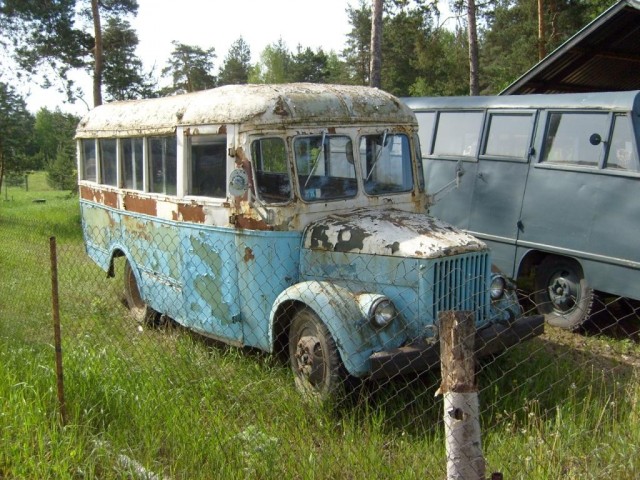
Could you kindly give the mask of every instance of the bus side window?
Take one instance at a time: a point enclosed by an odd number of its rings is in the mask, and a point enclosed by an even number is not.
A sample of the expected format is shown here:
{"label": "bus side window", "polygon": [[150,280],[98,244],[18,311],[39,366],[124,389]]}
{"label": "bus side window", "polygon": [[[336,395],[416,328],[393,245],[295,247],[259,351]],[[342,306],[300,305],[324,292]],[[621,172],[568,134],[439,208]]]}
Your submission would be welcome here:
{"label": "bus side window", "polygon": [[177,175],[177,141],[175,136],[151,137],[148,139],[149,153],[149,190],[153,193],[160,193],[172,195],[176,195]]}
{"label": "bus side window", "polygon": [[99,139],[100,165],[101,174],[100,183],[106,185],[117,186],[117,139]]}
{"label": "bus side window", "polygon": [[492,113],[490,115],[486,145],[483,154],[489,156],[504,157],[522,159],[526,159],[532,130],[532,114],[514,114],[510,113],[504,114]]}
{"label": "bus side window", "polygon": [[477,153],[483,118],[483,111],[472,111],[470,112],[440,112],[436,128],[433,150],[434,155],[475,157]]}
{"label": "bus side window", "polygon": [[433,112],[416,112],[416,116],[418,120],[418,135],[423,153],[427,154],[432,151],[433,129],[435,122],[436,112],[432,111]]}
{"label": "bus side window", "polygon": [[202,137],[191,137],[191,144],[190,156],[191,166],[191,183],[190,194],[195,195],[222,198],[226,197],[226,136],[204,136]]}
{"label": "bus side window", "polygon": [[634,146],[632,125],[629,118],[626,114],[614,115],[614,126],[607,159],[606,168],[611,169],[631,171],[638,171],[638,157],[637,152]]}
{"label": "bus side window", "polygon": [[95,182],[97,181],[96,174],[96,141],[93,139],[81,139],[81,179]]}
{"label": "bus side window", "polygon": [[609,118],[607,113],[581,113],[550,113],[545,137],[544,146],[543,162],[570,165],[597,167],[602,157],[603,143],[595,145],[590,142],[590,136],[596,132],[602,138],[607,138]]}
{"label": "bus side window", "polygon": [[143,138],[139,137],[137,138],[125,138],[121,139],[123,181],[123,187],[128,189],[143,190]]}

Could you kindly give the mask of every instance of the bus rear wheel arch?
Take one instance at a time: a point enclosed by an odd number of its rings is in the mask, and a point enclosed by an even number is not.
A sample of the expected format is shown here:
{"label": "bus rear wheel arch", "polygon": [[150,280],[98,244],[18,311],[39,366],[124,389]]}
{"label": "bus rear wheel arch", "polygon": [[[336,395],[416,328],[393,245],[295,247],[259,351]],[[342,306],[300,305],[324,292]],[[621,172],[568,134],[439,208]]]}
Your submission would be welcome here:
{"label": "bus rear wheel arch", "polygon": [[129,260],[126,260],[124,270],[124,295],[127,306],[129,309],[132,317],[139,323],[150,326],[159,326],[161,317],[159,313],[151,308],[142,298],[135,274]]}
{"label": "bus rear wheel arch", "polygon": [[581,326],[589,317],[594,297],[594,291],[588,284],[580,264],[575,260],[560,256],[548,255],[538,264],[535,270],[535,283],[534,300],[538,309],[545,317],[546,322],[550,325],[569,330],[574,330]]}
{"label": "bus rear wheel arch", "polygon": [[302,307],[293,314],[289,332],[289,358],[295,381],[296,387],[308,399],[326,400],[336,398],[344,387],[345,375],[341,359],[334,340],[327,328],[315,312],[310,307]]}

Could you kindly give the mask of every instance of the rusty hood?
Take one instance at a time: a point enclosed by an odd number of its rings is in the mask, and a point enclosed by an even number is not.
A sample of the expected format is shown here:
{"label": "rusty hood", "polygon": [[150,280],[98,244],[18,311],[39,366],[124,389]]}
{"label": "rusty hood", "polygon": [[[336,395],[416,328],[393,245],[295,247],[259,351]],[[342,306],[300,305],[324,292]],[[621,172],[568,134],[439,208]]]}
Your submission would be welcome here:
{"label": "rusty hood", "polygon": [[310,224],[305,230],[303,241],[304,248],[324,251],[421,258],[434,258],[469,252],[486,250],[487,246],[478,239],[426,214],[413,213],[392,209],[379,210],[359,209],[346,214],[335,214]]}

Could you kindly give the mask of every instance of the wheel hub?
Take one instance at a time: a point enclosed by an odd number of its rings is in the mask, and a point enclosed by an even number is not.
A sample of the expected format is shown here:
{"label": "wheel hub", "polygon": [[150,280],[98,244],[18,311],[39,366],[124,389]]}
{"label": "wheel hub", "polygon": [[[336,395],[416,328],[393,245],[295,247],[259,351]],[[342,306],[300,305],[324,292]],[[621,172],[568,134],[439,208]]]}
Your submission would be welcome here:
{"label": "wheel hub", "polygon": [[324,360],[322,356],[322,349],[321,344],[318,338],[314,336],[303,336],[298,341],[295,355],[297,367],[297,371],[311,383],[316,386],[322,379],[322,373],[324,369]]}
{"label": "wheel hub", "polygon": [[575,283],[565,276],[559,275],[552,279],[549,286],[549,292],[550,298],[555,308],[565,311],[571,308],[575,305],[577,287]]}

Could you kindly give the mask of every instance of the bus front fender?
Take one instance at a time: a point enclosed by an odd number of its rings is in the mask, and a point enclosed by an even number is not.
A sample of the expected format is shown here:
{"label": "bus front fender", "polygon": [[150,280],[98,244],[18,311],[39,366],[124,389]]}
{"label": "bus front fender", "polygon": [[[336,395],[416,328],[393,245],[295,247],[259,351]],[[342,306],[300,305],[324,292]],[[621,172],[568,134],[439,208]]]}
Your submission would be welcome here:
{"label": "bus front fender", "polygon": [[367,308],[367,298],[372,294],[362,293],[355,293],[341,286],[326,281],[305,281],[289,287],[278,296],[272,308],[270,318],[270,337],[274,339],[274,325],[281,313],[293,305],[303,305],[313,310],[327,328],[335,343],[345,368],[351,375],[361,377],[371,372],[369,358],[373,352],[385,348],[399,341],[400,320],[383,329],[374,329],[369,322]]}

